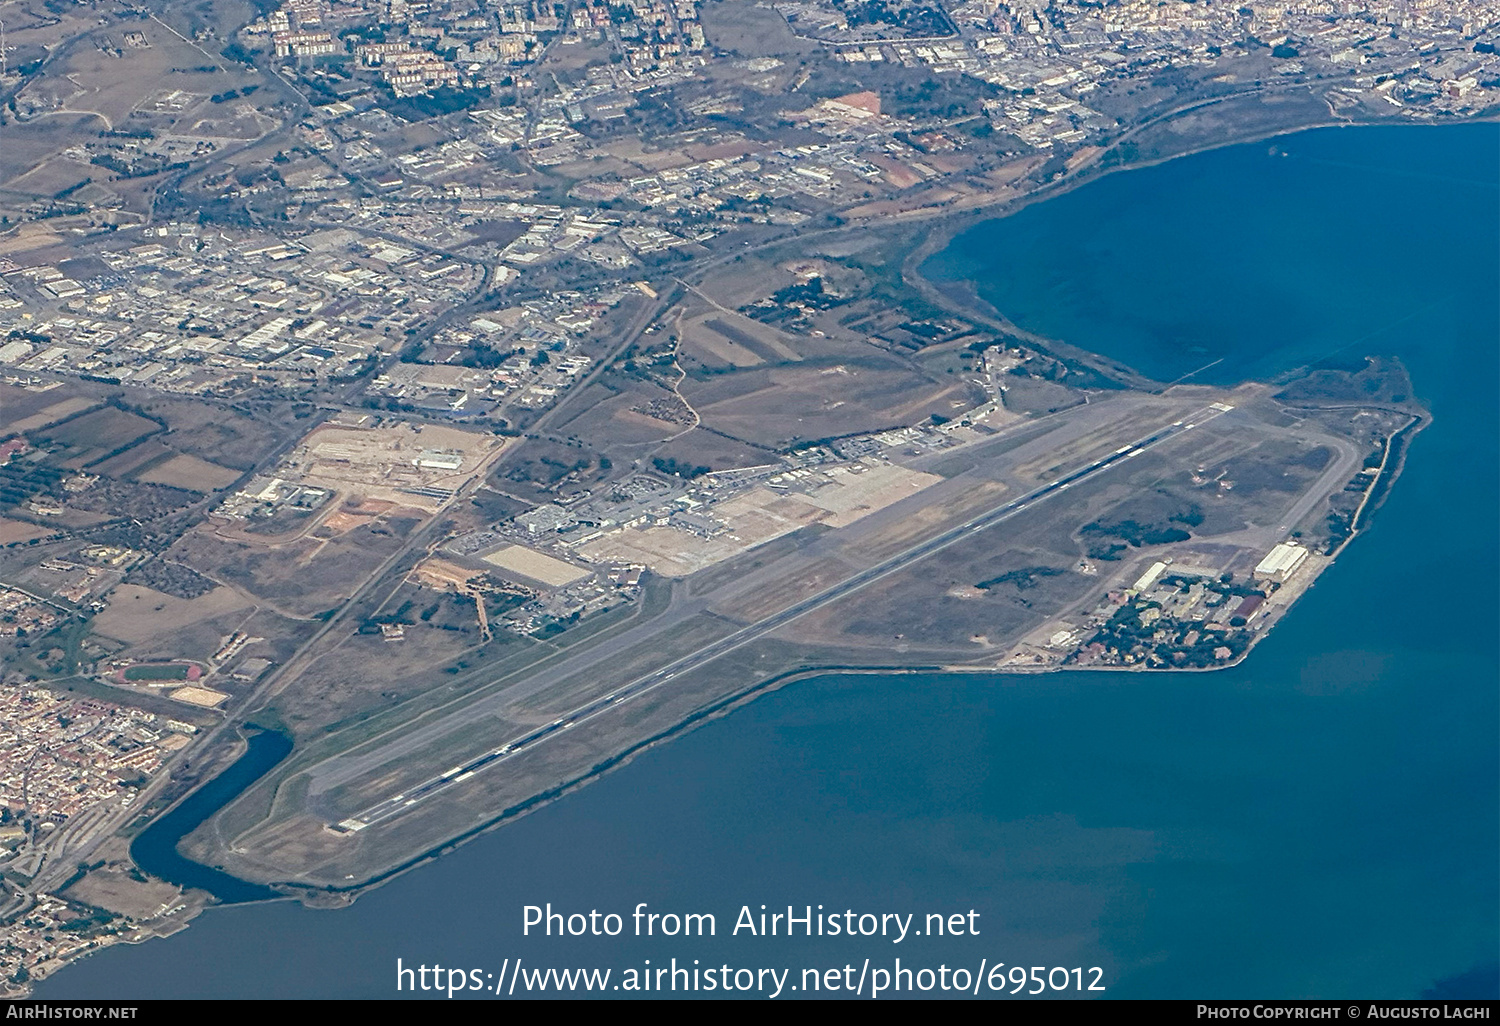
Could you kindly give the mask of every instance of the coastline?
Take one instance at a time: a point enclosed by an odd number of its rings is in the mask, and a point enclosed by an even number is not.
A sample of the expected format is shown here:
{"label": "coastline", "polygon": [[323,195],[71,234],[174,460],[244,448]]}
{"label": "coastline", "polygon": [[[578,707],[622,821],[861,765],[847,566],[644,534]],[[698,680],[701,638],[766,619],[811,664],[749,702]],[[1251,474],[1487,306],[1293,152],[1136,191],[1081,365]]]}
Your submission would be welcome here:
{"label": "coastline", "polygon": [[[920,271],[929,258],[948,248],[957,237],[985,222],[1006,219],[1038,203],[1061,197],[1079,188],[1118,173],[1143,170],[1204,153],[1332,128],[1410,127],[1439,129],[1464,124],[1500,124],[1500,110],[1487,116],[1458,122],[1417,122],[1388,119],[1353,120],[1346,118],[1295,124],[1233,136],[1143,161],[1100,166],[1099,160],[1119,143],[1113,144],[1063,177],[1016,197],[960,210],[934,212],[927,216],[934,222],[922,240],[903,257],[901,274],[904,281],[924,299],[961,316],[970,317],[1065,360],[1076,360],[1108,376],[1122,375],[1155,390],[1166,386],[1117,361],[1061,339],[1050,338],[1021,328],[976,294],[968,280],[956,280],[948,284],[966,290],[958,295],[943,289]],[[1199,109],[1200,103],[1173,112],[1171,118]],[[1154,124],[1166,124],[1171,117],[1165,117]],[[1285,373],[1292,374],[1304,368],[1296,368]]]}
{"label": "coastline", "polygon": [[[415,856],[388,872],[344,888],[303,889],[293,884],[279,885],[290,889],[284,897],[262,899],[277,902],[293,896],[309,907],[340,907],[351,903],[364,891],[379,886],[470,841],[572,793],[605,774],[630,763],[638,755],[674,739],[704,723],[722,717],[762,695],[792,683],[837,673],[889,675],[944,672],[997,674],[1049,672],[1059,669],[1149,669],[1145,667],[1049,667],[1037,670],[939,666],[848,667],[830,665],[806,667],[766,679],[710,705],[674,725],[647,738],[580,775],[501,812],[491,820]],[[1224,141],[1136,164],[1096,168],[1098,174],[1080,174],[992,206],[936,213],[929,235],[903,259],[902,277],[933,301],[975,317],[951,296],[928,281],[918,270],[925,259],[950,243],[955,236],[980,221],[1007,217],[1035,203],[1061,195],[1115,171],[1136,170],[1210,150],[1323,127],[1359,127],[1391,123],[1383,120],[1357,124],[1344,119],[1320,124],[1302,125]],[[1431,417],[1413,416],[1413,421],[1390,439],[1380,471],[1360,507],[1353,528],[1319,573],[1365,528],[1369,513],[1378,508],[1403,470],[1410,440],[1431,423]],[[1093,357],[1103,371],[1111,365],[1102,357],[1052,339],[1060,356]],[[1279,616],[1235,660],[1207,670],[1225,669],[1245,661]],[[152,821],[158,824],[164,816],[203,789],[201,784]],[[1393,465],[1387,466],[1399,435],[1403,440]],[[124,941],[137,944],[151,936],[140,934]],[[185,919],[173,923],[172,933],[188,925]],[[1000,322],[1019,332],[997,311]],[[224,770],[209,780],[218,780]]]}

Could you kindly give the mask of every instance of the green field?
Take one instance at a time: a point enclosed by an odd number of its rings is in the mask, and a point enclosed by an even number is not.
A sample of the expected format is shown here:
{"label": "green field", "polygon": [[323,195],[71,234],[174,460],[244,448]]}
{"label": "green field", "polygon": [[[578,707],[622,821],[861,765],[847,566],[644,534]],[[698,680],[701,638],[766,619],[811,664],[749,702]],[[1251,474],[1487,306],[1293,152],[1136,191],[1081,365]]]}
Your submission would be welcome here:
{"label": "green field", "polygon": [[187,664],[144,664],[129,667],[123,672],[124,679],[128,681],[153,681],[170,680],[185,681],[189,678],[190,668]]}

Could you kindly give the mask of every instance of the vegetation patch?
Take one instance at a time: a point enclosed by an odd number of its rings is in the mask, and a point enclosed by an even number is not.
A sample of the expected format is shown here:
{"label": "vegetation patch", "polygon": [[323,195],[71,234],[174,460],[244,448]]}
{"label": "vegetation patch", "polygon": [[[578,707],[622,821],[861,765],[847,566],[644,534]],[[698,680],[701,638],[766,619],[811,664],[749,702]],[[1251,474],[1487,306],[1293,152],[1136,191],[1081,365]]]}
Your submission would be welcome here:
{"label": "vegetation patch", "polygon": [[197,679],[201,674],[199,668],[191,664],[177,663],[167,664],[138,664],[125,668],[121,675],[123,680],[131,682],[146,681],[180,681],[184,682]]}

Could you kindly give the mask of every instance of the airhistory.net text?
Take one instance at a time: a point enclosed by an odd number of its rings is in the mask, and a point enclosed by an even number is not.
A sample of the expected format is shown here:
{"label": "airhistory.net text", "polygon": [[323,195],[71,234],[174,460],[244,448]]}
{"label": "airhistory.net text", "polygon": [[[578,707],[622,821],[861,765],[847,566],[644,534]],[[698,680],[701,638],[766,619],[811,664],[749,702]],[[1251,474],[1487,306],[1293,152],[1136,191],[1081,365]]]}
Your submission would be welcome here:
{"label": "airhistory.net text", "polygon": [[[910,936],[979,936],[979,913],[971,908],[968,912],[928,913],[920,918],[914,913],[858,913],[853,910],[827,911],[821,905],[787,906],[785,912],[769,910],[762,904],[756,912],[748,905],[742,905],[729,930],[729,936],[816,936],[883,937],[899,944]],[[715,913],[662,913],[651,911],[644,901],[626,916],[591,909],[588,913],[554,911],[551,904],[523,906],[523,936],[617,936],[625,932],[628,921],[633,937],[717,936],[719,921]]]}

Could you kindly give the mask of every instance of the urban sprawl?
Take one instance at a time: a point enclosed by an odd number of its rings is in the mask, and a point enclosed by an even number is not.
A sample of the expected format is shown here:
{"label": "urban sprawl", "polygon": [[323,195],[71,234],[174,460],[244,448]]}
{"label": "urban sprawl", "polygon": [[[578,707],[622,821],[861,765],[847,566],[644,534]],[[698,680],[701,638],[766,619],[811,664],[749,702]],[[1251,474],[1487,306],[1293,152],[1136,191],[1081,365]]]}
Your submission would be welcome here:
{"label": "urban sprawl", "polygon": [[[1285,103],[1293,124],[1432,123],[1491,115],[1500,101],[1500,9],[1483,0],[1091,0],[1007,4],[985,0],[619,0],[546,4],[456,0],[288,0],[243,24],[101,0],[10,5],[0,30],[0,140],[30,154],[0,181],[0,380],[13,410],[0,419],[0,659],[0,985],[16,994],[85,950],[172,931],[206,899],[126,867],[117,831],[143,826],[136,799],[179,795],[197,781],[193,747],[342,616],[336,574],[375,575],[414,537],[420,550],[393,602],[356,613],[344,633],[399,659],[441,632],[463,657],[501,635],[543,643],[673,582],[813,525],[841,529],[936,484],[932,459],[1049,408],[1017,398],[1044,378],[1072,382],[1035,341],[934,309],[883,314],[868,296],[903,286],[824,258],[778,259],[770,288],[710,298],[692,276],[768,246],[848,227],[887,228],[1013,204],[1104,170],[1173,155],[1153,131],[1253,99],[1271,137]],[[1096,602],[996,652],[995,667],[1206,668],[1231,664],[1327,563],[1356,523],[1407,422],[1390,411],[1366,421],[1372,448],[1326,538],[1275,537],[1247,560],[1226,549],[1129,563],[1130,541],[1072,568],[1104,587]],[[755,441],[729,461],[633,449],[628,432],[669,441],[706,425],[685,389],[684,339],[696,331],[702,379],[791,360],[764,324],[822,342],[826,314],[856,309],[872,346],[906,360],[930,346],[964,352],[954,393],[879,427]],[[607,456],[549,419],[570,396],[602,385],[625,397],[611,416],[626,443]],[[151,616],[205,624],[199,650],[158,630]],[[499,460],[539,440],[549,454],[490,477]],[[830,396],[858,366],[831,362],[822,371]]]}

